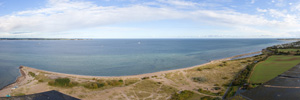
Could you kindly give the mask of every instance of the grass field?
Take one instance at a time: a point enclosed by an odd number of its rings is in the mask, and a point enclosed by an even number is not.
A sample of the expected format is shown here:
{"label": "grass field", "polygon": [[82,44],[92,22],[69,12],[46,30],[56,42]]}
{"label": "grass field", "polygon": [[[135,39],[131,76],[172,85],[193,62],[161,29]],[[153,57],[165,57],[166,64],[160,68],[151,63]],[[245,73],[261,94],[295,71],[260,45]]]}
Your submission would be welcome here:
{"label": "grass field", "polygon": [[267,59],[267,60],[256,65],[252,74],[250,78],[250,82],[253,83],[263,83],[268,81],[274,78],[280,74],[284,72],[293,67],[299,63],[300,63],[300,56],[293,56],[275,55],[277,56],[272,56]]}
{"label": "grass field", "polygon": [[290,51],[291,52],[296,52],[298,50],[300,50],[300,49],[278,49],[278,51],[286,52]]}
{"label": "grass field", "polygon": [[278,51],[284,52],[288,52],[288,51],[292,52],[296,52],[298,50],[300,50],[300,49],[278,49]]}

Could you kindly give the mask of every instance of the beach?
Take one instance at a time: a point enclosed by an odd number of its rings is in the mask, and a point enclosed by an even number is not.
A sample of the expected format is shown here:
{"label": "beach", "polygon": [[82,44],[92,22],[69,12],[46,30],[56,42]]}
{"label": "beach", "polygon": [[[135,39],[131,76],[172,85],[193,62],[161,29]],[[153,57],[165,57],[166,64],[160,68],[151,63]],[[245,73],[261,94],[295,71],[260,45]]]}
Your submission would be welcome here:
{"label": "beach", "polygon": [[[60,78],[69,78],[72,80],[82,82],[93,80],[101,79],[102,80],[116,80],[114,79],[121,80],[128,80],[135,79],[140,80],[143,78],[148,77],[152,78],[153,81],[160,81],[165,82],[164,85],[174,86],[174,85],[174,81],[176,83],[175,85],[179,85],[174,80],[169,78],[162,78],[164,77],[170,73],[177,73],[179,72],[183,74],[187,74],[187,70],[191,70],[202,66],[213,65],[221,62],[228,61],[234,58],[249,55],[258,54],[261,52],[252,52],[254,53],[249,53],[235,56],[222,59],[214,60],[207,63],[190,67],[172,70],[163,71],[151,73],[142,74],[138,75],[122,76],[89,76],[81,75],[67,74],[48,71],[22,66],[20,66],[20,70],[21,76],[17,78],[16,82],[5,87],[0,91],[0,96],[3,97],[7,95],[17,91],[17,90],[22,88],[22,91],[24,91],[28,88],[24,89],[26,87],[32,87],[28,92],[27,90],[25,94],[37,93],[42,92],[53,89],[58,89],[59,91],[59,88],[57,88],[49,87],[47,83],[43,83],[37,82],[39,80],[35,80],[34,77],[33,77],[28,74],[30,72],[38,74],[36,75],[43,73],[43,74],[51,79]],[[194,90],[192,89],[200,86],[191,81],[187,79],[186,84],[190,85],[186,86],[176,88],[176,89],[183,90]],[[116,88],[121,88],[124,90],[126,90],[133,87],[134,86],[128,85],[130,86],[118,87],[113,87]],[[106,89],[102,91],[115,91],[112,87],[111,89]],[[160,78],[153,78],[154,76],[157,77],[162,77]],[[191,84],[195,84],[196,85],[191,85]],[[14,88],[17,86],[17,89]],[[109,92],[108,94],[105,95],[109,95]]]}

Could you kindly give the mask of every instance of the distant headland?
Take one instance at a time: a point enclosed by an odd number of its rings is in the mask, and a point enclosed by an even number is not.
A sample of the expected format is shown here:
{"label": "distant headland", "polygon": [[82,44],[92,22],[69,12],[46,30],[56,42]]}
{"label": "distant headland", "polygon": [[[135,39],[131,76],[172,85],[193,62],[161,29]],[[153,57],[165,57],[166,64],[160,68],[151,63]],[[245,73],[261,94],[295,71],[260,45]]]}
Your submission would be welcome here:
{"label": "distant headland", "polygon": [[276,39],[278,40],[282,40],[293,41],[297,40],[298,42],[300,39],[300,38],[283,38],[281,39]]}

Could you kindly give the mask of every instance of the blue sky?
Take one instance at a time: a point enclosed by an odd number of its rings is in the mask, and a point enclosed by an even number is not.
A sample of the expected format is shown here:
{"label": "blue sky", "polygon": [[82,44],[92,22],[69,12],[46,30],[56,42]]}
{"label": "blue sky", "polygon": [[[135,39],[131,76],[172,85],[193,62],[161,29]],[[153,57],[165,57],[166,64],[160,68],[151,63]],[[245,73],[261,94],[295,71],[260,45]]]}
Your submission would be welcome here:
{"label": "blue sky", "polygon": [[0,0],[0,38],[86,38],[300,38],[300,1],[296,0]]}

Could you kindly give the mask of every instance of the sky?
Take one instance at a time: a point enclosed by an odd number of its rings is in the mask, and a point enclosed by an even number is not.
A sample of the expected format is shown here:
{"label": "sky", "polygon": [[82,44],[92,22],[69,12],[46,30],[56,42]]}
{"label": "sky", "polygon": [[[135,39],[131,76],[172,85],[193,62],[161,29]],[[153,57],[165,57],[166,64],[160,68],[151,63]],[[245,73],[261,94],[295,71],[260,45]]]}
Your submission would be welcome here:
{"label": "sky", "polygon": [[0,38],[300,38],[300,0],[0,0]]}

